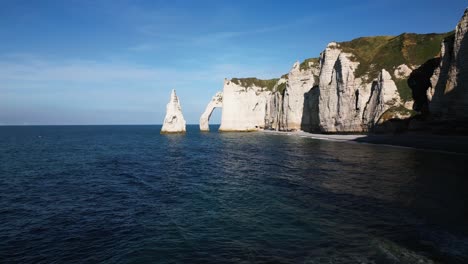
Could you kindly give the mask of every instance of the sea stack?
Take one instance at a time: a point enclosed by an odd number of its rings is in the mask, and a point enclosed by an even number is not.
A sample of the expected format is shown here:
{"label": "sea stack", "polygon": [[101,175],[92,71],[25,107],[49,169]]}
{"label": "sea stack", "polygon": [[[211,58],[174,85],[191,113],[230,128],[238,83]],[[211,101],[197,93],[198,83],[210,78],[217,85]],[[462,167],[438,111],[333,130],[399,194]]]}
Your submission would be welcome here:
{"label": "sea stack", "polygon": [[171,133],[186,133],[186,122],[183,116],[182,111],[179,100],[174,89],[172,89],[170,100],[166,107],[166,113],[163,125],[161,131],[162,134]]}

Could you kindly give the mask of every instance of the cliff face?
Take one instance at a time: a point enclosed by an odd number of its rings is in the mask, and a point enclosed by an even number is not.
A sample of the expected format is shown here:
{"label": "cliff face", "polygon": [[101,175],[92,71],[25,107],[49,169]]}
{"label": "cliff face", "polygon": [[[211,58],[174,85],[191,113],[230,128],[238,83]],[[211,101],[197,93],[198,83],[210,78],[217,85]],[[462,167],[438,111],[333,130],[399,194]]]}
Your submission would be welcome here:
{"label": "cliff face", "polygon": [[[318,118],[312,118],[311,109],[315,109],[316,102],[318,98],[318,94],[312,95],[312,90],[318,85],[319,65],[318,59],[304,61],[301,65],[298,62],[294,64],[290,72],[279,79],[265,80],[261,80],[254,78],[250,78],[225,80],[223,91],[222,117],[220,131],[249,131],[261,129],[269,129],[285,131],[309,130],[312,125],[318,126]],[[317,116],[317,110],[314,115]]]}
{"label": "cliff face", "polygon": [[385,120],[382,120],[382,115],[390,109],[396,109],[399,107],[404,107],[401,99],[398,92],[397,87],[391,77],[390,73],[383,69],[379,75],[378,79],[372,83],[370,97],[365,107],[363,115],[363,123],[368,129],[372,129],[376,125]]}
{"label": "cliff face", "polygon": [[220,131],[253,131],[265,128],[265,121],[267,102],[269,102],[272,86],[279,80],[271,80],[265,81],[252,78],[248,78],[244,79],[233,79],[224,81],[222,112]]}
{"label": "cliff face", "polygon": [[166,107],[166,113],[162,128],[160,133],[186,133],[186,122],[183,116],[182,111],[179,100],[176,94],[175,90],[172,90],[169,102]]}
{"label": "cliff face", "polygon": [[320,70],[319,65],[319,59],[309,59],[301,63],[296,62],[288,74],[283,75],[273,87],[266,106],[265,129],[269,129],[283,131],[296,131],[300,130],[311,131],[315,130],[318,126],[318,113],[317,109],[318,95],[318,78]]}
{"label": "cliff face", "polygon": [[296,62],[287,76],[286,85],[283,97],[283,113],[281,121],[281,129],[287,131],[310,130],[317,125],[317,120],[312,119],[311,107],[309,104],[313,99],[311,95],[314,88],[318,85],[319,67],[319,62],[317,58],[304,61],[303,63]]}
{"label": "cliff face", "polygon": [[413,107],[412,92],[407,83],[408,78],[413,71],[428,60],[437,56],[439,43],[449,34],[405,34],[396,37],[386,36],[359,38],[348,42],[336,43],[330,43],[327,48],[321,55],[321,62],[319,106],[320,131],[329,133],[352,132],[363,132],[373,130],[375,126],[389,119],[398,118],[405,118],[411,116]]}
{"label": "cliff face", "polygon": [[[331,42],[317,59],[308,59],[301,63],[295,63],[289,73],[278,79],[262,80],[252,78],[225,80],[222,120],[220,130],[225,131],[248,131],[262,129],[270,129],[284,131],[293,131],[302,130],[312,132],[339,133],[371,131],[387,120],[408,118],[415,113],[412,109],[424,111],[418,96],[418,87],[422,87],[424,101],[432,100],[430,104],[431,112],[458,118],[468,118],[468,107],[467,68],[468,56],[465,37],[468,26],[468,16],[466,12],[454,35],[450,32],[443,34],[403,34],[396,36],[365,37],[339,43]],[[428,92],[429,100],[426,95],[426,90],[431,84],[429,78],[433,72],[432,87]],[[445,39],[440,60],[437,56],[440,52],[440,44]]]}
{"label": "cliff face", "polygon": [[320,76],[319,91],[319,124],[321,132],[357,132],[362,131],[362,115],[363,109],[362,104],[369,96],[368,89],[360,89],[361,80],[356,78],[354,73],[359,63],[352,60],[352,54],[343,52],[336,43],[331,43],[323,53],[321,57],[322,67]]}
{"label": "cliff face", "polygon": [[433,89],[428,89],[429,110],[437,119],[448,120],[453,120],[468,121],[468,40],[467,36],[468,26],[468,9],[458,24],[455,31],[454,35],[447,37],[442,45],[440,65],[436,69],[431,79]]}
{"label": "cliff face", "polygon": [[285,91],[287,80],[286,76],[279,79],[279,80],[272,90],[273,91],[270,95],[267,102],[266,107],[266,112],[264,124],[266,129],[274,130],[279,131],[284,131],[284,109],[283,102],[284,102],[283,98]]}

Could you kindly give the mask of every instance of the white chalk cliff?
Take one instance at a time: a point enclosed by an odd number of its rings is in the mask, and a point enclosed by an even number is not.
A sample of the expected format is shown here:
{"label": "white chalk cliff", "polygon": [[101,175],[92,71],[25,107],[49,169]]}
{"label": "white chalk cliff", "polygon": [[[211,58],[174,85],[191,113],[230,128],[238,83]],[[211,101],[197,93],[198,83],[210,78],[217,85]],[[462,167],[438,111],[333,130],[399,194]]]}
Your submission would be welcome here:
{"label": "white chalk cliff", "polygon": [[223,93],[221,92],[217,92],[210,101],[207,106],[200,118],[200,122],[199,126],[201,131],[209,131],[209,120],[211,116],[214,109],[217,108],[222,108],[223,104]]}
{"label": "white chalk cliff", "polygon": [[283,122],[284,122],[283,105],[283,101],[284,89],[286,88],[287,78],[284,76],[279,79],[274,88],[272,93],[269,95],[268,100],[266,104],[266,110],[264,124],[264,128],[271,130],[281,131],[285,130]]}
{"label": "white chalk cliff", "polygon": [[368,97],[368,91],[362,91],[359,86],[361,82],[355,78],[354,72],[359,64],[350,59],[353,55],[342,51],[336,43],[330,43],[327,48],[322,54],[321,58],[322,66],[320,77],[319,90],[319,111],[320,129],[324,132],[353,132],[362,130],[362,102],[364,97]]}
{"label": "white chalk cliff", "polygon": [[283,101],[283,109],[282,130],[289,131],[309,130],[314,120],[311,121],[310,113],[309,96],[312,92],[312,89],[318,89],[318,78],[320,70],[318,60],[316,61],[305,61],[302,65],[296,62],[287,76],[286,88],[284,92]]}
{"label": "white chalk cliff", "polygon": [[265,125],[266,105],[272,92],[265,87],[258,86],[255,84],[250,85],[242,83],[242,79],[236,80],[224,80],[223,94],[222,113],[220,131],[253,131],[263,129]]}
{"label": "white chalk cliff", "polygon": [[468,30],[468,8],[456,27],[454,35],[446,39],[442,44],[440,65],[435,71],[431,79],[433,88],[428,91],[429,99],[430,100],[429,107],[431,113],[440,119],[468,121],[468,38],[467,34]]}
{"label": "white chalk cliff", "polygon": [[[355,76],[356,71],[359,66],[360,62],[356,60],[354,54],[344,52],[338,43],[330,43],[325,51],[321,54],[321,67],[319,90],[320,88],[319,103],[319,109],[320,131],[329,133],[332,132],[362,132],[367,131],[377,123],[384,112],[393,107],[404,106],[404,102],[400,98],[396,85],[392,77],[386,69],[381,69],[377,79],[369,80],[367,75],[360,77]],[[396,70],[400,77],[406,76],[408,66],[404,65],[400,65]]]}
{"label": "white chalk cliff", "polygon": [[391,108],[397,106],[402,106],[402,100],[399,95],[397,88],[389,72],[384,69],[383,68],[377,80],[372,85],[370,97],[368,101],[364,110],[363,117],[363,124],[369,128],[371,128],[383,120],[379,120],[385,112]]}
{"label": "white chalk cliff", "polygon": [[[200,129],[207,131],[210,114],[215,107],[222,107],[222,114],[220,131],[252,131],[266,129],[285,131],[303,131],[330,133],[364,132],[371,131],[385,122],[409,117],[415,113],[412,108],[418,111],[416,101],[412,99],[415,91],[409,81],[415,73],[432,60],[436,60],[439,52],[435,46],[452,33],[442,34],[403,34],[394,37],[390,36],[366,37],[339,43],[331,42],[321,54],[319,58],[306,60],[302,63],[295,63],[289,73],[278,79],[262,80],[251,78],[225,80],[221,103],[217,94],[208,105],[200,120]],[[454,36],[445,39],[442,49],[440,63],[432,78],[432,86],[427,92],[431,111],[443,115],[468,119],[468,50],[465,36],[468,29],[468,11],[459,23]]]}
{"label": "white chalk cliff", "polygon": [[186,122],[183,116],[181,106],[178,98],[174,89],[173,89],[171,93],[170,100],[166,107],[166,113],[162,128],[160,133],[186,133]]}

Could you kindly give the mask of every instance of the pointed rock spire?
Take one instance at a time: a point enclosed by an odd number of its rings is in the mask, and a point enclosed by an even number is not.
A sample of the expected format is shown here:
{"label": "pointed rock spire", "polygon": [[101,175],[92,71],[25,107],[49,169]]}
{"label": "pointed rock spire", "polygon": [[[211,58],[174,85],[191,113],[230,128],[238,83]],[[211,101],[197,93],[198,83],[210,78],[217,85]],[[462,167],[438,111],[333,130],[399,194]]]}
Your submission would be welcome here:
{"label": "pointed rock spire", "polygon": [[172,89],[170,100],[166,107],[166,114],[161,132],[162,133],[186,133],[186,122],[183,116],[182,111],[179,100],[176,94],[175,89]]}

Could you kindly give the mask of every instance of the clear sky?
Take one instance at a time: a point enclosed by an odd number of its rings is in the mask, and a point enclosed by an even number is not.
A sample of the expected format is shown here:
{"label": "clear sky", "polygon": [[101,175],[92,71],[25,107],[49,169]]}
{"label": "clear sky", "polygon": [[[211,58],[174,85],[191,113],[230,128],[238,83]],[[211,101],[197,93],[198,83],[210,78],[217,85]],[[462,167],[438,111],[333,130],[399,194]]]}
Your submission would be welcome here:
{"label": "clear sky", "polygon": [[[318,56],[329,41],[346,41],[360,36],[397,35],[405,32],[424,33],[452,31],[468,5],[467,0],[395,0],[273,1],[239,1],[176,1],[122,1],[118,0],[100,1],[60,1],[0,0],[0,124],[160,124],[163,120],[167,101],[173,88],[177,90],[187,122],[195,124],[210,99],[222,86],[224,78],[243,77],[275,78],[287,72],[295,61]],[[218,109],[211,123],[219,123],[221,113]]]}

